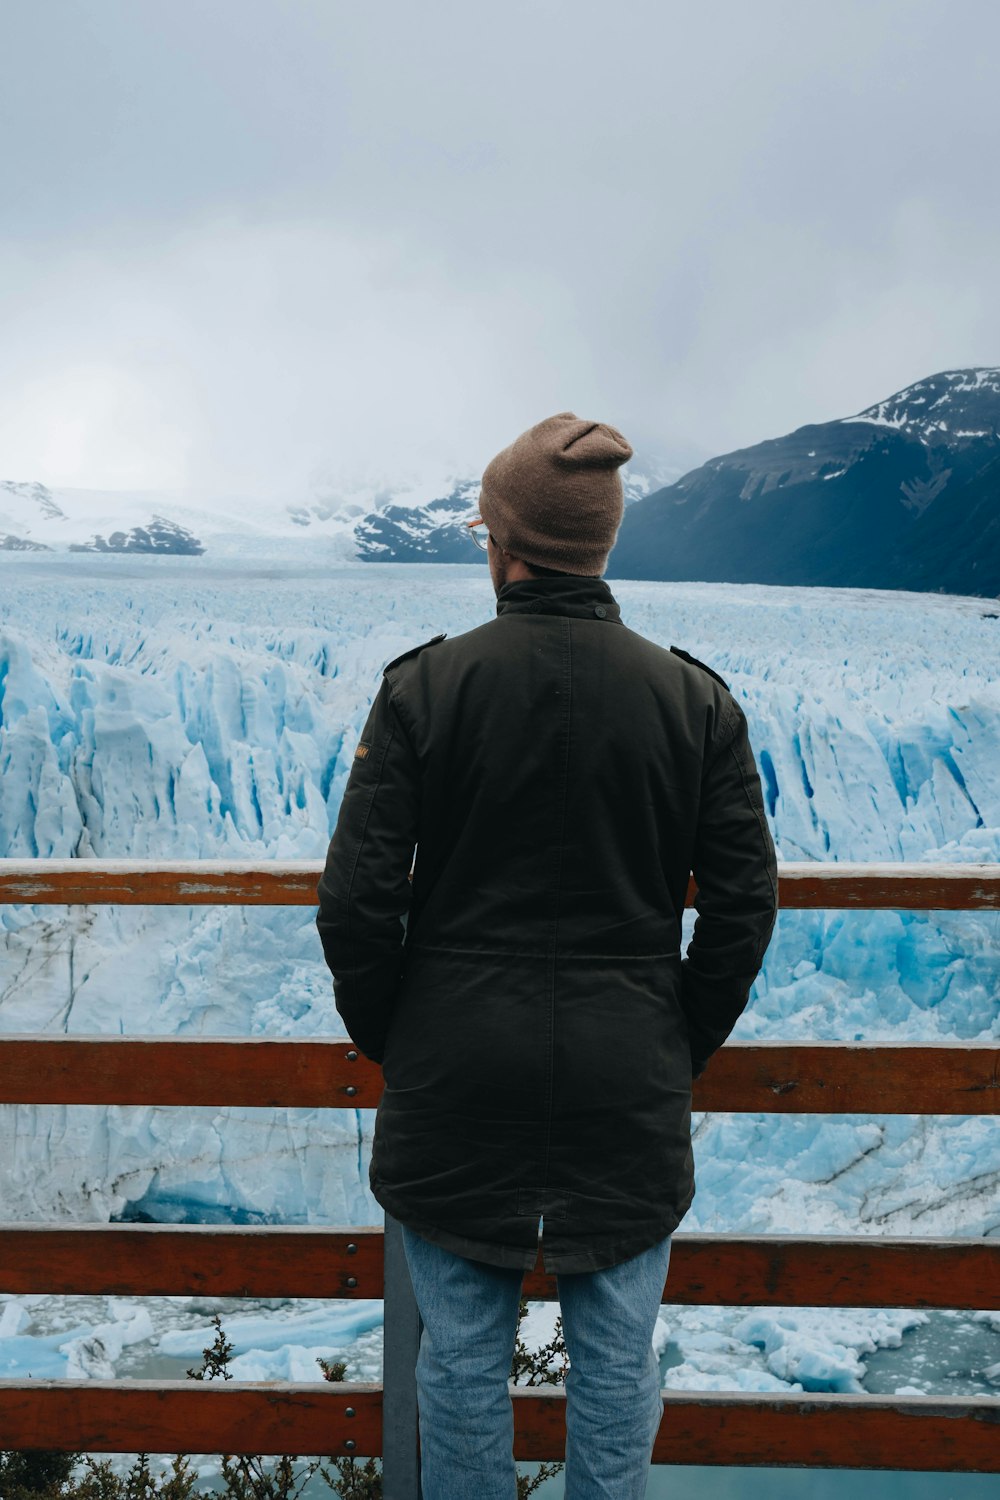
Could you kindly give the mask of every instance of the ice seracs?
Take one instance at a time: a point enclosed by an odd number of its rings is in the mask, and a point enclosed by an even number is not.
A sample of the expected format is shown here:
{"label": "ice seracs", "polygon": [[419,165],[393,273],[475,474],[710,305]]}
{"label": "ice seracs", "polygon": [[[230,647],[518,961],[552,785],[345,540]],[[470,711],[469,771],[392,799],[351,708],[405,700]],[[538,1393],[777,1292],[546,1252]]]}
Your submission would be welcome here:
{"label": "ice seracs", "polygon": [[[367,711],[386,661],[441,630],[453,635],[490,618],[496,603],[480,567],[327,566],[306,536],[297,563],[134,556],[114,572],[94,553],[8,556],[0,605],[0,856],[322,860]],[[975,598],[859,590],[613,581],[626,626],[704,659],[726,679],[747,717],[779,860],[1000,861],[1000,611]],[[0,1187],[5,1217],[33,1222],[373,1223],[380,1216],[367,1188],[372,1111],[0,1107]],[[36,907],[0,906],[0,1031],[49,1033],[291,1036],[342,1035],[309,908]],[[991,1120],[715,1115],[695,1118],[698,1194],[684,1230],[945,1235],[1000,1233],[1000,1136]],[[1000,929],[993,913],[783,910],[737,1038],[945,1040],[1000,1037],[996,984]],[[892,1341],[913,1314],[770,1312],[742,1325],[738,1309],[675,1313],[686,1381],[717,1388],[853,1389],[865,1349]],[[123,1308],[98,1310],[51,1342],[29,1299],[0,1299],[0,1373],[66,1374],[70,1357],[81,1378],[128,1361],[139,1326]],[[332,1312],[283,1337],[244,1330],[254,1370],[304,1369],[301,1346],[369,1336],[334,1319]],[[685,912],[684,946],[696,914]]]}

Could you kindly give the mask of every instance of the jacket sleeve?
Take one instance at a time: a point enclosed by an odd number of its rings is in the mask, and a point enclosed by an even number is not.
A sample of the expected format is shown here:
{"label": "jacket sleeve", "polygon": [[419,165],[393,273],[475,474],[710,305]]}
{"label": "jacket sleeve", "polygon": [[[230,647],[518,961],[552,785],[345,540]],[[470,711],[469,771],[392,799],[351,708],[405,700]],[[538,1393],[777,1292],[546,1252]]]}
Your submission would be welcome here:
{"label": "jacket sleeve", "polygon": [[416,840],[419,806],[419,778],[416,757],[393,705],[389,681],[384,676],[359,742],[319,884],[317,925],[326,961],[332,973],[336,1007],[353,1041],[366,1056],[381,1063],[401,974],[404,919],[410,907],[409,873]]}
{"label": "jacket sleeve", "polygon": [[681,1000],[689,1030],[693,1077],[701,1076],[712,1053],[725,1041],[745,1007],[771,937],[778,908],[776,851],[765,817],[760,779],[748,737],[746,717],[737,701],[731,697],[727,719],[703,769],[700,808],[691,868],[697,887],[693,903],[698,914],[689,946],[681,965]]}

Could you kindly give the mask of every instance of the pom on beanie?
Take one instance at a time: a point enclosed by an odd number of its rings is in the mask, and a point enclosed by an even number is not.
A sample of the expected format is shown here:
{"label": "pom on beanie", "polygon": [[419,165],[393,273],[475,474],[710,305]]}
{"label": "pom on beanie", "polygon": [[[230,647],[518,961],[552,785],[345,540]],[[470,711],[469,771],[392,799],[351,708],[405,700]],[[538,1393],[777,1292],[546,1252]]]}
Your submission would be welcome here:
{"label": "pom on beanie", "polygon": [[603,574],[625,507],[619,467],[630,459],[634,451],[622,434],[610,425],[581,419],[566,411],[539,422],[516,439],[487,465],[481,480],[480,513],[492,536],[505,550],[531,564],[583,575]]}

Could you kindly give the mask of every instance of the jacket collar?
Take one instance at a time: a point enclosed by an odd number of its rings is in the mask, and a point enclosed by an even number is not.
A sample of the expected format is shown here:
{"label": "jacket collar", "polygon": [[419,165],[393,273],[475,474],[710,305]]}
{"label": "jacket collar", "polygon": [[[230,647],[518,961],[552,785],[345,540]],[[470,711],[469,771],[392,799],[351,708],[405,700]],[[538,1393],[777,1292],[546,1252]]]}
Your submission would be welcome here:
{"label": "jacket collar", "polygon": [[609,587],[601,578],[585,576],[543,577],[521,580],[503,585],[497,597],[497,616],[507,613],[537,613],[589,618],[605,619],[609,622],[621,624],[620,608]]}

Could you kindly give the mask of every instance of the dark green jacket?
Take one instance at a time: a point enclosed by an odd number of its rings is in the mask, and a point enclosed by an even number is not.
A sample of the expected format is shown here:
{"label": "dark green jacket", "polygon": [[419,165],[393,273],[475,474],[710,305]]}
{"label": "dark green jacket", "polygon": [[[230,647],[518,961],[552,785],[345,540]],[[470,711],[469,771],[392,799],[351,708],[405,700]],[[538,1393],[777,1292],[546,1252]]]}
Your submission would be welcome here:
{"label": "dark green jacket", "polygon": [[[545,1264],[555,1272],[591,1271],[632,1257],[674,1230],[692,1200],[691,1084],[742,1012],[771,936],[777,909],[777,863],[743,711],[720,677],[675,649],[665,650],[627,628],[605,581],[554,577],[508,584],[500,591],[496,619],[447,641],[442,637],[389,663],[363,730],[319,888],[319,929],[339,1011],[358,1048],[383,1065],[385,1092],[377,1114],[371,1170],[371,1191],[392,1216],[449,1248],[495,1264],[529,1267],[535,1260],[541,1215]],[[685,958],[680,953],[682,912],[691,871],[698,885],[697,920]]]}

